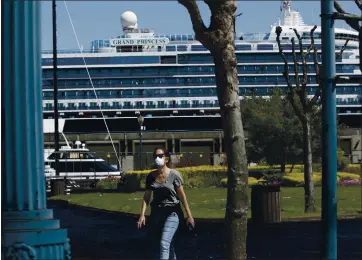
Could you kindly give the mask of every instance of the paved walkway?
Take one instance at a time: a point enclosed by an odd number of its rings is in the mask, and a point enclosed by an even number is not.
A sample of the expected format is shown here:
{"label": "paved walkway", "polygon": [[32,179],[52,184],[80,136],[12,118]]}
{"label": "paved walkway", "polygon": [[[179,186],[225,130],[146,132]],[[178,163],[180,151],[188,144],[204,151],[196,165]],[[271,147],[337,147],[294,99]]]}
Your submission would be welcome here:
{"label": "paved walkway", "polygon": [[[145,232],[136,230],[136,218],[105,212],[100,212],[79,208],[49,203],[48,207],[53,208],[55,217],[61,221],[61,226],[68,229],[68,234],[72,244],[72,259],[145,259],[146,253],[145,244]],[[250,259],[319,259],[320,232],[320,222],[289,222],[282,224],[258,227],[249,224],[248,235],[248,254]],[[189,235],[183,245],[182,255],[184,259],[223,259],[223,242],[222,237],[223,227],[221,223],[201,223],[196,223],[197,227],[195,236]],[[340,259],[362,259],[362,219],[340,221],[338,228],[338,251]]]}

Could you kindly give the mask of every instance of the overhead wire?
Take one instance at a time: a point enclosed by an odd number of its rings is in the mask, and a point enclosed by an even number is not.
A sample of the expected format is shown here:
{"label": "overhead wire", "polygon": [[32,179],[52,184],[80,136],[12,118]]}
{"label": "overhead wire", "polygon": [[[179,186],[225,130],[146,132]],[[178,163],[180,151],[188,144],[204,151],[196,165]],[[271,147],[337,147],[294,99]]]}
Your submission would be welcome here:
{"label": "overhead wire", "polygon": [[[82,57],[88,77],[92,87],[95,97],[97,101],[97,104],[100,110],[106,129],[112,145],[114,151],[119,165],[119,169],[121,166],[121,164],[119,159],[118,154],[115,147],[114,142],[111,135],[110,131],[103,112],[102,110],[101,103],[96,92],[87,64],[84,55],[82,55]],[[82,46],[81,46],[76,32],[75,27],[68,8],[67,5],[66,1],[63,1],[65,6],[65,8],[69,18],[71,26],[72,26],[73,32],[76,39],[79,50],[81,54],[84,54]]]}

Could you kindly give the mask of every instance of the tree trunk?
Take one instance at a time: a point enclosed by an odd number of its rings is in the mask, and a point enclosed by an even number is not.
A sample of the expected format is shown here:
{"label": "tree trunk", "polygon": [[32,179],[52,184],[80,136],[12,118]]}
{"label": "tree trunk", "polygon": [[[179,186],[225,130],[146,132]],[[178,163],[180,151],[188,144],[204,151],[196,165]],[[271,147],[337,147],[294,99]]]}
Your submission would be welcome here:
{"label": "tree trunk", "polygon": [[281,169],[281,173],[285,173],[286,169],[286,159],[285,148],[283,145],[283,149],[281,155],[281,159],[280,163]]}
{"label": "tree trunk", "polygon": [[226,225],[226,250],[227,258],[231,260],[243,260],[247,258],[246,249],[247,227],[248,197],[248,174],[244,135],[240,107],[239,92],[237,72],[237,64],[235,50],[234,31],[235,13],[237,8],[235,0],[213,1],[204,1],[209,6],[211,13],[210,24],[207,28],[202,19],[200,11],[195,0],[178,0],[178,2],[185,6],[189,12],[197,40],[201,42],[211,53],[214,59],[215,67],[215,73],[217,92],[223,124],[225,145],[227,154],[228,176],[227,202],[225,215]]}
{"label": "tree trunk", "polygon": [[286,167],[286,163],[284,159],[281,164],[281,173],[285,173]]}
{"label": "tree trunk", "polygon": [[292,163],[289,173],[292,173],[294,169],[294,163]]}
{"label": "tree trunk", "polygon": [[304,177],[305,185],[304,183],[305,199],[305,213],[310,212],[316,212],[315,201],[315,194],[314,185],[312,177],[313,177],[312,162],[313,162],[312,157],[312,144],[311,125],[310,121],[311,115],[306,113],[304,120],[302,121],[303,127],[303,131],[304,159],[303,157],[304,163]]}
{"label": "tree trunk", "polygon": [[247,259],[246,249],[247,227],[248,197],[248,177],[247,160],[245,147],[244,134],[240,108],[236,58],[234,50],[234,40],[233,32],[231,29],[227,38],[231,40],[225,48],[213,53],[216,69],[216,78],[217,90],[222,118],[224,131],[224,136],[227,155],[228,169],[228,179],[227,202],[225,217],[227,227],[226,232],[226,251],[228,259]]}
{"label": "tree trunk", "polygon": [[283,137],[281,138],[282,142],[282,148],[280,161],[281,169],[281,173],[285,173],[286,167],[286,150],[285,152],[286,147],[285,142]]}

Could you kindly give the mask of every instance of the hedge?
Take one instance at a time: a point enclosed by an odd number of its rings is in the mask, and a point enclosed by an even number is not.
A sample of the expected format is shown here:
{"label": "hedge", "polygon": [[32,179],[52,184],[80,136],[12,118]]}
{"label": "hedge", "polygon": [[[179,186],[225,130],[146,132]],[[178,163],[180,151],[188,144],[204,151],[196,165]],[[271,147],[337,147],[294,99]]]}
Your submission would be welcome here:
{"label": "hedge", "polygon": [[[250,177],[248,177],[248,185],[251,186],[258,184],[259,182],[256,178]],[[226,187],[227,187],[227,183],[228,179],[227,178],[223,178],[222,180],[221,178],[221,185],[219,186]]]}
{"label": "hedge", "polygon": [[[253,185],[260,181],[277,182],[281,183],[284,186],[302,186],[304,182],[303,171],[303,165],[286,165],[285,175],[280,172],[280,166],[261,166],[252,166],[248,168],[249,174],[249,185]],[[184,186],[188,188],[215,187],[224,187],[227,182],[227,168],[224,166],[197,166],[195,167],[176,168],[181,174],[184,181]],[[145,170],[141,171],[130,171],[126,172],[124,186],[123,190],[127,192],[132,192],[142,190],[144,189],[146,176],[150,173],[150,170]],[[338,172],[338,181],[353,180],[359,180],[360,175],[348,172]],[[315,185],[321,185],[321,173],[314,168],[318,167],[313,167],[315,170],[313,178]],[[360,165],[348,165],[345,171],[350,170],[356,173],[360,170]]]}
{"label": "hedge", "polygon": [[[304,174],[302,173],[291,173],[293,174],[286,175],[281,183],[283,187],[284,186],[290,187],[303,186],[304,184]],[[338,172],[337,175],[337,183],[342,183],[349,180],[356,182],[360,181],[360,176],[356,174],[349,173],[343,172]],[[321,173],[317,172],[313,173],[313,181],[315,186],[320,186],[322,181],[322,177]]]}

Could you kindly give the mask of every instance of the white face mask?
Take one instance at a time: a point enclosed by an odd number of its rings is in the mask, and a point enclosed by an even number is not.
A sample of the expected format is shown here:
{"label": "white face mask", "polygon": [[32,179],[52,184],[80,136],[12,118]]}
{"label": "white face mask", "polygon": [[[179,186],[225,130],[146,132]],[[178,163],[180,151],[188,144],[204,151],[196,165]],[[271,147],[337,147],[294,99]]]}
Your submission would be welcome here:
{"label": "white face mask", "polygon": [[164,161],[164,157],[162,158],[156,157],[155,162],[156,166],[159,167],[163,167],[165,163]]}

